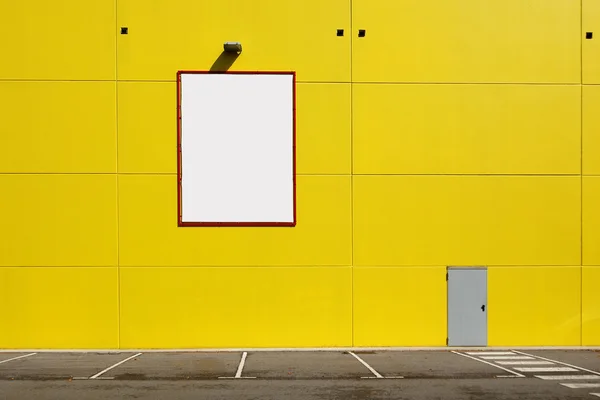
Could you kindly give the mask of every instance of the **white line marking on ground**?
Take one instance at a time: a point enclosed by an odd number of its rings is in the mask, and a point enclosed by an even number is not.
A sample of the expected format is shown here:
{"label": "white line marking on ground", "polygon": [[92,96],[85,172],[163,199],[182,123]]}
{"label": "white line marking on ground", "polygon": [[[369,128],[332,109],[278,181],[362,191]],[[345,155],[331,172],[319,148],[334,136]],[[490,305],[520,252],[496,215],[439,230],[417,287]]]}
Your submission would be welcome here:
{"label": "white line marking on ground", "polygon": [[349,352],[350,356],[351,355],[355,358],[362,364],[371,372],[375,375],[376,378],[382,378],[384,377],[380,374],[373,368],[358,356],[353,352]]}
{"label": "white line marking on ground", "polygon": [[525,367],[521,368],[515,368],[515,370],[522,372],[577,372],[578,370],[573,368],[567,367]]}
{"label": "white line marking on ground", "polygon": [[483,356],[480,358],[487,360],[531,360],[535,358],[533,357],[525,356],[521,356],[517,355],[518,356]]}
{"label": "white line marking on ground", "polygon": [[500,378],[518,378],[521,376],[509,375],[498,375],[495,377]]}
{"label": "white line marking on ground", "polygon": [[241,376],[245,365],[245,362],[247,358],[247,352],[243,351],[242,356],[235,375],[234,377],[218,377],[218,379],[256,379],[256,377],[243,377]]}
{"label": "white line marking on ground", "polygon": [[[404,379],[404,377],[402,376],[391,376],[387,377],[383,377],[383,379]],[[361,379],[382,379],[382,378],[375,376],[371,376],[373,377],[361,377]]]}
{"label": "white line marking on ground", "polygon": [[240,378],[236,377],[218,377],[218,379],[256,379],[256,377],[238,377]]}
{"label": "white line marking on ground", "polygon": [[461,353],[456,351],[452,351],[452,353],[475,360],[476,361],[484,363],[503,370],[512,374],[516,376],[516,377],[525,378],[525,376],[509,369],[503,367],[481,359],[475,357],[469,356],[471,355]]}
{"label": "white line marking on ground", "polygon": [[242,373],[245,363],[247,356],[247,352],[243,352],[238,368],[235,375],[235,378],[240,378],[242,377]]}
{"label": "white line marking on ground", "polygon": [[600,387],[600,383],[561,383],[561,385],[570,388],[574,389],[587,388],[598,388]]}
{"label": "white line marking on ground", "polygon": [[498,364],[503,365],[554,365],[554,363],[547,361],[536,360],[528,361],[519,361],[513,360],[515,361],[496,361]]}
{"label": "white line marking on ground", "polygon": [[28,357],[32,356],[38,353],[30,353],[32,354],[28,354],[12,358],[5,360],[0,361],[0,364],[6,363],[10,361],[11,361]]}
{"label": "white line marking on ground", "polygon": [[[113,377],[98,377],[97,380],[111,380],[116,379]],[[71,379],[76,380],[87,380],[91,378],[86,377],[74,377]]]}
{"label": "white line marking on ground", "polygon": [[534,377],[539,378],[545,380],[595,380],[600,379],[600,376],[594,375],[541,375],[537,375]]}
{"label": "white line marking on ground", "polygon": [[553,362],[559,364],[574,368],[576,368],[579,370],[588,372],[600,376],[600,372],[595,371],[573,365],[558,361],[539,356],[537,356],[530,354],[525,353],[518,351],[515,350],[516,353],[523,355],[532,356],[536,358],[544,360]]}
{"label": "white line marking on ground", "polygon": [[600,397],[600,393],[591,393],[589,394],[595,396]]}
{"label": "white line marking on ground", "polygon": [[90,377],[89,379],[96,379],[105,373],[118,366],[132,359],[141,355],[143,353],[138,353],[125,359],[115,364],[96,374]]}
{"label": "white line marking on ground", "polygon": [[516,355],[512,352],[508,352],[498,351],[497,352],[493,351],[482,351],[480,352],[466,352],[466,354],[471,355],[475,355],[482,356],[487,355],[491,356],[496,355]]}

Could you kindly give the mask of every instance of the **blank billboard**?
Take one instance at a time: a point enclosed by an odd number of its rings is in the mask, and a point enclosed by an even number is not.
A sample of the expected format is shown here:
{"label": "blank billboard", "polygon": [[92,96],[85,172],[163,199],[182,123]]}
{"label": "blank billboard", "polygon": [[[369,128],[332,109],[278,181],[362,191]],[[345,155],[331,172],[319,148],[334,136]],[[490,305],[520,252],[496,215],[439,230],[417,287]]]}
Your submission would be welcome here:
{"label": "blank billboard", "polygon": [[193,71],[180,71],[177,76],[178,98],[178,226],[295,226],[295,73],[249,72],[216,73]]}

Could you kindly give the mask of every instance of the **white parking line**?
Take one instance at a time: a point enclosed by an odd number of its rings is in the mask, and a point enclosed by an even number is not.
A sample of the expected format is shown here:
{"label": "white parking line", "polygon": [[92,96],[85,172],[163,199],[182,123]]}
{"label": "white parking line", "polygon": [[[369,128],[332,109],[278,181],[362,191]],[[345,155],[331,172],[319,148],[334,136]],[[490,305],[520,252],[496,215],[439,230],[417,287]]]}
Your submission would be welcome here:
{"label": "white parking line", "polygon": [[567,367],[525,367],[521,368],[515,368],[515,370],[522,372],[577,372],[578,370],[573,368]]}
{"label": "white parking line", "polygon": [[573,389],[586,388],[600,388],[600,383],[561,383],[562,386],[568,387]]}
{"label": "white parking line", "polygon": [[516,361],[496,361],[498,364],[503,365],[554,365],[554,363],[547,361],[534,360],[530,361],[518,361],[514,360]]}
{"label": "white parking line", "polygon": [[258,379],[255,377],[238,377],[240,378],[234,377],[218,377],[218,379]]}
{"label": "white parking line", "polygon": [[404,377],[402,376],[392,376],[380,377],[382,378],[375,376],[371,376],[367,377],[361,377],[361,379],[404,379]]}
{"label": "white parking line", "polygon": [[6,363],[14,360],[21,359],[27,357],[33,356],[34,355],[38,353],[30,353],[32,354],[28,354],[12,358],[5,360],[0,361],[0,364]]}
{"label": "white parking line", "polygon": [[514,356],[483,356],[480,358],[487,360],[527,360],[534,359],[534,357],[516,355]]}
{"label": "white parking line", "polygon": [[496,355],[514,355],[516,354],[512,352],[494,351],[482,351],[480,352],[467,352],[465,353],[471,355],[475,355],[482,356],[487,355],[491,356]]}
{"label": "white parking line", "polygon": [[122,364],[132,359],[141,355],[143,353],[138,353],[125,359],[115,364],[96,374],[90,377],[89,379],[96,379],[98,378],[105,373]]}
{"label": "white parking line", "polygon": [[536,358],[544,360],[549,361],[569,367],[575,368],[579,370],[591,373],[600,376],[600,372],[599,372],[576,366],[562,362],[550,359],[543,357],[525,353],[518,351],[515,350],[515,353],[522,354],[520,355],[532,356]]}
{"label": "white parking line", "polygon": [[595,396],[600,397],[600,393],[591,393],[589,394]]}
{"label": "white parking line", "polygon": [[256,379],[256,377],[242,377],[243,368],[244,368],[247,357],[247,352],[243,351],[242,356],[235,375],[234,377],[218,377],[218,379]]}
{"label": "white parking line", "polygon": [[355,358],[374,374],[376,378],[382,378],[384,377],[380,374],[373,368],[367,363],[358,356],[353,352],[349,352],[350,356],[351,355]]}
{"label": "white parking line", "polygon": [[244,367],[247,356],[247,352],[243,352],[235,377],[236,378],[241,378],[243,369]]}
{"label": "white parking line", "polygon": [[[525,378],[525,376],[509,369],[503,367],[481,359],[479,358],[473,357],[467,354],[463,354],[459,352],[455,351],[452,351],[452,353],[478,361],[492,366],[503,370],[510,373],[511,374],[516,377],[523,378]],[[501,375],[503,376],[497,376],[500,377],[504,378],[507,376]]]}
{"label": "white parking line", "polygon": [[600,379],[600,376],[594,375],[537,375],[534,377],[539,378],[545,380],[595,380]]}

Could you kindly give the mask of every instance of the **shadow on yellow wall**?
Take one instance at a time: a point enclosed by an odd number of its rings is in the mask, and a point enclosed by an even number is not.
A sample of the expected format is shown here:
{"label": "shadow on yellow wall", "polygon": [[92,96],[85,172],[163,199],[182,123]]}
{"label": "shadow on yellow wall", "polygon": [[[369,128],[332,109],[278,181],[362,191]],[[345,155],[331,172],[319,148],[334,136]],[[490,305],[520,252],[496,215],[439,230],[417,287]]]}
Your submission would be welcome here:
{"label": "shadow on yellow wall", "polygon": [[213,64],[210,69],[210,71],[217,72],[224,72],[228,70],[233,64],[239,56],[240,54],[227,52],[223,51]]}

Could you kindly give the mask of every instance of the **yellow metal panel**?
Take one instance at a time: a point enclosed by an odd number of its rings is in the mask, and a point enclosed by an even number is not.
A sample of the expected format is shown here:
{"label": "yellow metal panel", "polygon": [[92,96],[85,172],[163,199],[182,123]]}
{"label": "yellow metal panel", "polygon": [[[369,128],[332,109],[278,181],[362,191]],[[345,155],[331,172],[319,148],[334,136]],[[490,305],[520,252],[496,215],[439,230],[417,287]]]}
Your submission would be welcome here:
{"label": "yellow metal panel", "polygon": [[115,82],[29,82],[25,81],[13,82],[0,82],[0,106],[3,112],[0,123],[0,172],[41,172],[45,173],[68,172],[116,172]]}
{"label": "yellow metal panel", "polygon": [[488,345],[493,346],[542,346],[553,345],[575,346],[581,344],[581,267],[496,267],[488,269]]}
{"label": "yellow metal panel", "polygon": [[354,265],[370,266],[401,265],[417,266],[428,265],[580,265],[580,177],[557,176],[354,176]]}
{"label": "yellow metal panel", "polygon": [[600,175],[600,86],[583,86],[583,164],[583,174],[592,175]]}
{"label": "yellow metal panel", "polygon": [[0,79],[106,80],[115,79],[116,32],[115,21],[115,0],[96,0],[92,1],[70,0],[20,0],[18,1],[1,1],[0,6],[0,37],[4,37],[2,49],[3,62],[0,63]]}
{"label": "yellow metal panel", "polygon": [[351,170],[351,89],[350,84],[305,84],[299,83],[297,87],[297,101],[296,105],[297,121],[296,143],[297,147],[297,173],[304,174],[349,174]]}
{"label": "yellow metal panel", "polygon": [[583,276],[582,283],[582,345],[587,346],[596,346],[600,345],[600,292],[599,288],[600,284],[600,266],[583,267],[582,272]]}
{"label": "yellow metal panel", "polygon": [[447,298],[446,294],[445,267],[426,267],[422,268],[404,267],[397,268],[391,267],[356,267],[354,271],[354,346],[444,346],[447,335]]}
{"label": "yellow metal panel", "polygon": [[583,242],[583,265],[600,265],[600,176],[583,177]]}
{"label": "yellow metal panel", "polygon": [[2,329],[0,329],[0,348],[35,348],[56,349],[61,348],[80,349],[118,348],[118,275],[117,268],[87,268],[57,267],[44,268],[26,267],[0,267],[0,303],[2,307]]}
{"label": "yellow metal panel", "polygon": [[0,266],[117,266],[117,212],[116,175],[12,175],[0,175],[0,262]]}
{"label": "yellow metal panel", "polygon": [[177,173],[177,109],[176,82],[118,82],[118,128],[119,158],[119,172],[134,173]]}
{"label": "yellow metal panel", "polygon": [[[228,0],[219,1],[209,0],[118,0],[118,26],[129,26],[129,34],[118,36],[118,79],[153,80],[174,80],[176,71],[180,69],[223,70],[230,66],[232,70],[296,70],[299,81],[349,82],[350,75],[350,0],[307,0],[303,1],[259,0],[248,1]],[[240,41],[244,51],[236,58],[223,53],[223,43],[228,41]],[[337,36],[337,29],[345,29],[345,36]]]}
{"label": "yellow metal panel", "polygon": [[[176,173],[176,84],[172,82],[118,82],[119,130],[119,171],[131,173]],[[298,83],[297,88],[297,174],[349,174],[351,149],[350,84],[316,84]]]}
{"label": "yellow metal panel", "polygon": [[421,174],[518,173],[536,174],[540,173],[579,174],[581,165],[581,86],[537,85],[441,85],[355,84],[353,89],[354,131],[354,172],[366,174],[417,173]]}
{"label": "yellow metal panel", "polygon": [[227,268],[199,267],[182,268],[173,267],[169,268],[121,268],[121,344],[123,348],[141,348],[277,347],[351,346],[352,339],[351,278],[351,268],[336,267],[330,268],[323,267]]}
{"label": "yellow metal panel", "polygon": [[351,265],[351,241],[350,176],[297,176],[297,226],[292,228],[272,227],[253,228],[249,227],[227,228],[193,227],[177,228],[177,190],[176,175],[152,176],[127,175],[119,177],[120,266],[254,266],[301,265],[343,266]]}
{"label": "yellow metal panel", "polygon": [[[583,83],[588,84],[600,84],[600,44],[598,40],[600,33],[600,2],[597,0],[582,0],[582,46],[582,67]],[[586,38],[586,32],[592,32],[593,35],[591,39]]]}
{"label": "yellow metal panel", "polygon": [[[402,1],[380,0],[353,0],[353,81],[374,82],[496,82],[522,83],[527,82],[577,83],[581,81],[580,59],[580,2],[569,0],[494,0],[490,1],[468,0],[455,1],[439,0],[406,0]],[[365,38],[356,37],[358,29],[366,30]]]}

